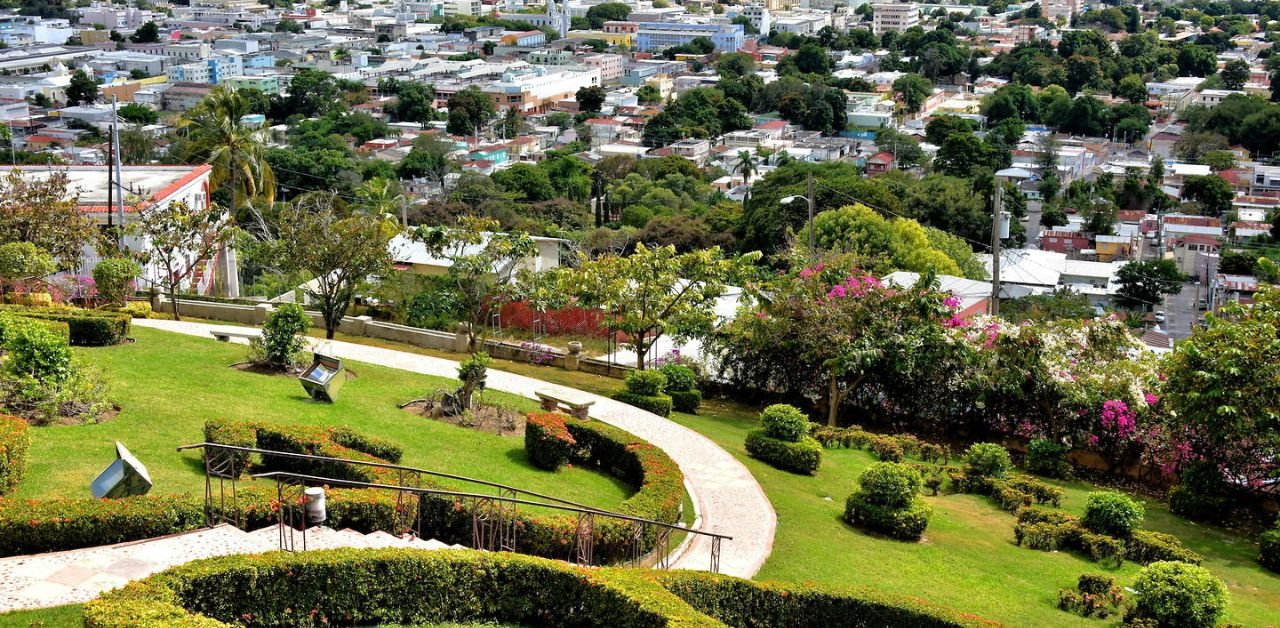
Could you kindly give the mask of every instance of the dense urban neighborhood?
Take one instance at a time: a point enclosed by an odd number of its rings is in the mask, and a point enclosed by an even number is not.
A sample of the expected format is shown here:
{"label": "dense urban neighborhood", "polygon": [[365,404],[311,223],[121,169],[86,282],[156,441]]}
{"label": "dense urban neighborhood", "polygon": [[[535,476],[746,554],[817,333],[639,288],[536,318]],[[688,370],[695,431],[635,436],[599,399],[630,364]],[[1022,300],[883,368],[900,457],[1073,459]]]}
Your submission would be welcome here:
{"label": "dense urban neighborhood", "polygon": [[1280,0],[948,0],[936,3],[864,0],[186,0],[2,0],[0,11],[0,216],[0,626],[618,625],[623,626],[1280,626],[1280,54]]}

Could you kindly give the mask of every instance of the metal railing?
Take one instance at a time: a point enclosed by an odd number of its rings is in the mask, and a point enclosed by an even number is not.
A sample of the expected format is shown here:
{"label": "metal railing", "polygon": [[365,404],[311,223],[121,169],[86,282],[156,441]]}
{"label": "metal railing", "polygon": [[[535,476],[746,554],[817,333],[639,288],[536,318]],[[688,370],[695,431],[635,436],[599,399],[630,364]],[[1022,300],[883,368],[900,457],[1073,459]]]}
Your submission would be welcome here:
{"label": "metal railing", "polygon": [[[623,522],[631,527],[626,542],[628,564],[643,564],[650,553],[655,555],[655,567],[665,569],[670,566],[670,542],[673,531],[711,538],[710,570],[718,573],[722,543],[734,537],[610,511],[490,481],[399,465],[294,453],[205,442],[181,446],[178,450],[203,449],[206,470],[206,522],[210,525],[225,522],[242,527],[235,492],[241,470],[236,467],[251,454],[383,469],[394,472],[396,484],[327,477],[287,471],[272,471],[251,475],[255,478],[274,479],[277,484],[279,546],[282,550],[295,551],[300,536],[302,549],[306,549],[305,489],[307,484],[396,491],[396,513],[402,513],[410,508],[414,514],[406,527],[415,536],[422,537],[423,499],[431,497],[448,498],[470,506],[472,549],[519,552],[516,526],[519,506],[549,509],[576,515],[574,535],[566,561],[592,566],[595,562],[596,517]],[[422,476],[437,477],[471,483],[496,489],[496,495],[423,486]]]}

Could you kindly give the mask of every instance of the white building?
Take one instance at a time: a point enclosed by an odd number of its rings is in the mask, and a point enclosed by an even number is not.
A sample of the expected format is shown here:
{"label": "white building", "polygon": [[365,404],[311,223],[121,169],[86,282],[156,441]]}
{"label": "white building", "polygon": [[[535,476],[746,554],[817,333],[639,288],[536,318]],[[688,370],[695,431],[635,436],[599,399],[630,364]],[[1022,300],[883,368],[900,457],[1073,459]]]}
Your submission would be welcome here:
{"label": "white building", "polygon": [[901,32],[919,24],[920,13],[918,4],[909,2],[910,3],[877,3],[872,5],[873,13],[873,33],[879,35],[891,31]]}
{"label": "white building", "polygon": [[[125,227],[136,221],[139,213],[149,207],[166,205],[175,202],[184,202],[194,208],[206,208],[210,198],[209,178],[212,166],[167,165],[163,166],[121,166],[122,181],[117,182],[118,191],[124,191],[126,202],[122,212]],[[100,166],[63,166],[56,169],[30,168],[20,171],[25,179],[32,181],[46,180],[54,172],[66,172],[69,178],[69,188],[77,194],[80,209],[103,227],[109,223],[108,209],[112,209],[110,221],[119,227],[122,216],[117,209],[108,205],[107,169]],[[215,253],[212,260],[194,260],[201,268],[192,275],[183,288],[199,294],[221,293],[227,296],[239,296],[238,267],[234,250],[226,248]],[[89,276],[101,258],[93,247],[86,245],[77,273]],[[159,264],[151,264],[143,268],[142,284],[146,286],[158,281],[164,272]],[[140,235],[125,235],[122,243],[132,251],[145,251],[150,242]],[[13,166],[2,166],[0,176],[6,176]]]}
{"label": "white building", "polygon": [[1061,18],[1069,23],[1074,15],[1081,12],[1084,4],[1083,0],[1042,0],[1043,15],[1047,18],[1055,21]]}

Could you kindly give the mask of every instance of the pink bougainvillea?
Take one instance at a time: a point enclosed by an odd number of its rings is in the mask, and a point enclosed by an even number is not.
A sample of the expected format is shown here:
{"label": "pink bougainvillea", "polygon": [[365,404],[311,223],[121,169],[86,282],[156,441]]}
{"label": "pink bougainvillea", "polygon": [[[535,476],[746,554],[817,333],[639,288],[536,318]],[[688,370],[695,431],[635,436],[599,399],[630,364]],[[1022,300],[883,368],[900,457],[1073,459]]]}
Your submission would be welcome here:
{"label": "pink bougainvillea", "polygon": [[1115,436],[1121,439],[1128,439],[1136,432],[1137,414],[1122,400],[1109,400],[1104,402],[1100,419],[1103,427],[1113,431]]}

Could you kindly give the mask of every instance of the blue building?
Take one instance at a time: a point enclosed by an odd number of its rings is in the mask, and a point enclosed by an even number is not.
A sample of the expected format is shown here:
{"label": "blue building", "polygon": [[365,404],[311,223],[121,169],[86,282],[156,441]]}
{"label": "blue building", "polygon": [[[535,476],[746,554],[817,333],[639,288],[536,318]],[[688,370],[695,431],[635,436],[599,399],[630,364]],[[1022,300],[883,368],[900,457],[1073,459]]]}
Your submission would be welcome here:
{"label": "blue building", "polygon": [[722,53],[735,52],[743,45],[745,37],[745,30],[741,24],[693,24],[654,22],[641,22],[636,35],[636,48],[641,51],[656,52],[674,46],[687,44],[699,37],[704,37],[712,41],[715,46],[715,50]]}

